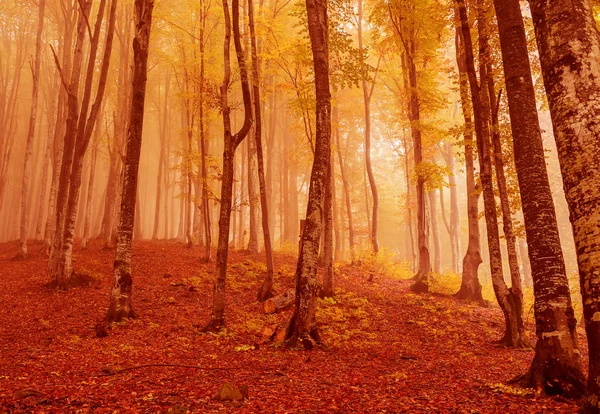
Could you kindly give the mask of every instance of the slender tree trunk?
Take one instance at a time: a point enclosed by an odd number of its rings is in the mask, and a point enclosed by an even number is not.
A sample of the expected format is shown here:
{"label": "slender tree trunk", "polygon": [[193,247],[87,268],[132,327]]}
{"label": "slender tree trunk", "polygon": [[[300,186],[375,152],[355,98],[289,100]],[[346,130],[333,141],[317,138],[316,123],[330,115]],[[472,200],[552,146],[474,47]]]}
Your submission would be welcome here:
{"label": "slender tree trunk", "polygon": [[21,194],[20,233],[20,243],[18,257],[24,259],[27,257],[27,241],[29,234],[29,190],[31,170],[31,157],[33,149],[33,142],[35,134],[38,101],[39,89],[39,82],[41,58],[41,46],[46,0],[39,0],[38,9],[38,25],[36,37],[35,58],[32,68],[32,76],[33,80],[31,108],[30,112],[29,125],[26,143],[24,166]]}
{"label": "slender tree trunk", "polygon": [[[363,94],[365,127],[364,133],[365,145],[365,155],[366,169],[373,201],[372,212],[372,218],[370,236],[371,248],[375,254],[379,252],[378,231],[379,197],[372,169],[370,152],[371,148],[371,130],[370,103],[373,91],[373,87],[369,88],[367,84],[366,73],[363,73],[361,82]],[[362,60],[364,51],[363,44],[362,24],[363,18],[363,0],[358,0],[358,42],[360,59]]]}
{"label": "slender tree trunk", "polygon": [[202,16],[202,22],[200,28],[200,37],[199,41],[200,47],[200,100],[199,104],[200,116],[199,123],[200,129],[199,138],[199,142],[201,161],[200,169],[201,177],[201,216],[204,232],[204,253],[202,261],[206,263],[212,262],[212,238],[209,199],[208,173],[207,160],[207,142],[206,131],[205,108],[205,35],[209,4],[201,0]]}
{"label": "slender tree trunk", "polygon": [[410,245],[408,249],[411,255],[411,267],[414,272],[417,262],[417,253],[415,250],[415,242],[414,238],[412,206],[413,206],[412,199],[412,186],[410,176],[409,155],[410,151],[405,133],[407,131],[403,129],[403,146],[405,151],[404,160],[406,187],[406,217],[408,234],[407,241]]}
{"label": "slender tree trunk", "polygon": [[[247,159],[248,171],[247,179],[249,206],[249,229],[248,252],[252,254],[257,254],[259,251],[259,243],[258,236],[260,196],[259,190],[257,164],[257,151],[255,139],[248,139],[248,155]],[[256,125],[254,125],[250,134],[256,136],[257,132]],[[255,115],[260,112],[260,103],[259,105],[259,109],[255,111]]]}
{"label": "slender tree trunk", "polygon": [[475,180],[473,124],[472,117],[472,106],[469,99],[469,84],[464,39],[461,33],[461,24],[457,9],[455,7],[456,21],[455,46],[459,79],[460,98],[464,121],[464,136],[465,146],[464,150],[467,199],[468,241],[467,250],[463,259],[462,268],[462,277],[460,290],[454,295],[458,298],[470,301],[483,302],[481,285],[478,276],[478,270],[482,260],[480,249],[479,211],[478,207],[479,191],[476,187]]}
{"label": "slender tree trunk", "polygon": [[116,13],[116,0],[112,0],[111,4],[101,68],[95,100],[87,117],[88,107],[90,102],[93,77],[95,66],[95,58],[99,42],[101,25],[103,20],[104,1],[101,1],[90,47],[89,59],[77,128],[76,139],[72,160],[69,182],[68,194],[62,239],[62,246],[56,272],[60,275],[56,278],[67,282],[67,288],[73,272],[72,256],[74,233],[77,215],[82,178],[84,156],[91,138],[101,107],[107,79],[114,32]]}
{"label": "slender tree trunk", "polygon": [[306,0],[309,33],[311,44],[315,77],[316,101],[316,133],[314,161],[310,181],[306,218],[295,277],[296,287],[296,297],[294,313],[290,322],[286,335],[289,347],[294,347],[299,343],[306,349],[313,349],[313,341],[319,343],[320,339],[316,323],[315,312],[316,287],[317,283],[317,263],[323,218],[323,199],[327,182],[330,159],[331,121],[331,98],[329,84],[328,29],[327,0]]}
{"label": "slender tree trunk", "polygon": [[504,169],[504,161],[502,153],[502,147],[500,135],[498,116],[499,103],[496,99],[491,64],[489,60],[485,63],[487,67],[487,85],[491,108],[492,134],[492,147],[494,155],[494,162],[503,219],[503,230],[506,242],[507,248],[509,267],[511,278],[511,285],[509,299],[516,311],[519,332],[521,337],[524,337],[523,314],[523,297],[521,277],[517,255],[516,242],[516,237],[513,230],[512,215],[510,209],[506,179]]}
{"label": "slender tree trunk", "polygon": [[[335,160],[332,152],[332,157],[330,161],[331,167],[331,175],[330,173],[331,184],[333,223],[334,249],[332,263],[340,257],[341,252],[342,238],[340,230],[340,217],[337,200],[336,189],[335,164]],[[327,262],[326,267],[327,269]]]}
{"label": "slender tree trunk", "polygon": [[353,226],[351,201],[349,185],[347,174],[341,150],[340,138],[339,117],[338,106],[334,104],[333,111],[333,123],[335,127],[335,143],[342,180],[346,209],[348,224],[348,231],[349,247],[351,255],[351,261],[354,262],[355,258],[354,226]]}
{"label": "slender tree trunk", "polygon": [[248,12],[251,43],[252,68],[255,124],[254,130],[255,136],[255,146],[256,150],[260,196],[262,226],[267,268],[267,273],[265,279],[257,295],[257,299],[261,302],[273,296],[272,291],[274,267],[269,224],[269,214],[266,187],[263,155],[262,142],[262,125],[259,69],[260,63],[258,59],[257,52],[256,36],[254,22],[254,9],[253,0],[248,0]]}
{"label": "slender tree trunk", "polygon": [[[589,360],[587,395],[583,412],[600,412],[600,277],[600,249],[599,238],[600,224],[598,183],[600,179],[600,150],[598,146],[599,127],[597,121],[599,112],[597,103],[600,98],[600,68],[598,64],[600,57],[600,38],[589,2],[584,0],[566,2],[561,0],[549,3],[532,0],[530,3],[544,82],[549,105],[574,236],[578,262],[585,323],[588,342]],[[563,383],[572,384],[571,390],[579,388],[580,373],[574,333],[575,322],[570,303],[566,280],[556,272],[554,278],[544,279],[535,271],[538,265],[533,244],[528,240],[532,270],[534,275],[534,289],[547,299],[545,303],[540,299],[539,305],[536,297],[536,325],[555,322],[564,322],[545,336],[538,354],[547,355],[550,351],[544,344],[555,344],[563,347],[565,353],[555,360],[560,363],[557,376],[564,379]],[[552,312],[560,316],[553,317]]]}
{"label": "slender tree trunk", "polygon": [[[232,205],[232,192],[234,173],[234,157],[236,149],[249,132],[252,122],[252,105],[247,70],[241,43],[239,24],[239,0],[232,0],[232,19],[230,19],[228,1],[223,0],[223,7],[225,23],[224,56],[224,75],[221,87],[221,107],[224,129],[223,178],[221,184],[221,198],[219,224],[219,230],[216,265],[216,276],[213,293],[213,304],[211,318],[204,330],[210,332],[220,331],[225,326],[225,289],[229,243],[230,222]],[[231,132],[230,109],[227,99],[231,71],[229,53],[232,24],[233,25],[234,43],[242,85],[242,91],[244,106],[244,121],[242,127],[234,136]]]}
{"label": "slender tree trunk", "polygon": [[[450,196],[450,218],[447,227],[451,245],[452,263],[452,271],[456,274],[460,274],[460,256],[461,252],[460,235],[460,222],[459,215],[458,194],[456,180],[456,176],[455,159],[452,144],[447,142],[444,149],[441,151],[450,174],[448,175]],[[440,189],[440,203],[444,219],[445,221],[444,204],[444,199],[442,189]]]}
{"label": "slender tree trunk", "polygon": [[58,266],[62,248],[63,236],[69,187],[69,180],[74,154],[77,133],[78,111],[78,100],[80,76],[83,59],[83,49],[86,30],[85,22],[91,6],[91,0],[87,0],[79,12],[76,41],[70,82],[67,86],[67,116],[64,143],[64,148],[61,166],[56,199],[56,218],[53,238],[48,267],[52,279],[50,285],[62,289],[68,289],[70,282],[70,275],[59,271]]}
{"label": "slender tree trunk", "polygon": [[135,0],[135,33],[133,42],[134,60],[132,83],[133,94],[128,132],[123,189],[120,218],[117,233],[117,246],[113,270],[114,282],[110,297],[110,303],[105,319],[107,323],[118,322],[125,318],[131,318],[137,316],[132,308],[131,299],[132,289],[131,246],[134,226],[139,164],[141,149],[147,74],[147,65],[154,0]]}
{"label": "slender tree trunk", "polygon": [[332,171],[331,156],[325,184],[324,205],[324,228],[323,265],[325,272],[323,279],[323,287],[320,296],[325,297],[334,297],[334,291],[333,258],[333,200],[334,195],[333,190]]}
{"label": "slender tree trunk", "polygon": [[[489,99],[487,95],[487,88],[479,85],[475,70],[470,29],[464,0],[457,0],[463,35],[466,61],[475,121],[475,129],[479,159],[481,180],[483,195],[492,282],[495,294],[506,321],[506,332],[502,340],[505,345],[509,346],[520,347],[524,345],[523,339],[520,335],[517,315],[519,310],[514,307],[514,302],[509,299],[510,292],[503,279],[502,264],[497,217],[492,178],[490,133],[488,124],[490,116]],[[482,61],[488,57],[487,44],[487,37],[484,11],[481,4],[478,4],[479,43],[480,49],[480,79],[485,80],[487,75],[485,65]]]}
{"label": "slender tree trunk", "polygon": [[[81,249],[86,249],[87,248],[90,230],[90,225],[92,209],[93,190],[94,186],[95,176],[96,163],[97,159],[98,141],[98,137],[99,133],[96,132],[96,136],[92,151],[91,160],[90,171],[86,201],[85,208],[85,217],[82,241],[81,242]],[[96,130],[100,132],[100,127]]]}
{"label": "slender tree trunk", "polygon": [[[163,172],[164,168],[166,153],[165,155],[168,115],[168,104],[170,84],[170,72],[168,72],[165,78],[165,82],[163,98],[162,113],[162,119],[159,112],[159,127],[160,143],[159,160],[157,182],[156,187],[157,191],[156,196],[154,222],[152,236],[152,240],[156,240],[158,236],[158,232],[160,217],[160,209],[162,193],[162,188],[165,180],[163,175],[168,174],[168,171]],[[160,88],[159,90],[159,108],[160,106]],[[168,192],[168,191],[165,186],[165,191]],[[166,234],[164,238],[168,238]]]}
{"label": "slender tree trunk", "polygon": [[441,273],[441,247],[438,223],[436,209],[436,195],[435,191],[430,191],[428,194],[429,204],[430,218],[434,251],[433,271],[436,273]]}

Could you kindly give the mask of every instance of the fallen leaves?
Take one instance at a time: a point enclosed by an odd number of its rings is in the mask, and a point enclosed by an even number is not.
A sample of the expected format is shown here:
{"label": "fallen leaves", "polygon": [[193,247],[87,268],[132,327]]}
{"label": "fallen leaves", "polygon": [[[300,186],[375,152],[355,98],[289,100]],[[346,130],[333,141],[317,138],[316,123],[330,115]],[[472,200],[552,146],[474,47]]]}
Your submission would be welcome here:
{"label": "fallen leaves", "polygon": [[[317,347],[311,352],[289,351],[280,345],[291,310],[269,315],[255,299],[263,278],[263,258],[231,251],[227,290],[227,329],[217,334],[201,334],[200,329],[209,318],[214,264],[199,264],[200,250],[169,242],[133,242],[134,308],[141,318],[112,326],[108,336],[98,340],[96,326],[107,308],[114,251],[101,249],[101,243],[93,240],[86,251],[75,250],[77,266],[101,280],[101,289],[86,287],[59,293],[46,288],[45,257],[39,244],[30,246],[31,257],[24,261],[9,261],[17,247],[16,243],[0,244],[0,412],[59,412],[72,411],[167,412],[171,413],[232,411],[247,412],[501,412],[574,412],[576,407],[573,402],[543,397],[525,390],[501,384],[528,369],[533,352],[499,348],[492,342],[502,335],[502,314],[496,307],[481,308],[438,295],[416,295],[408,292],[408,282],[401,280],[403,268],[381,261],[371,263],[364,259],[359,267],[336,263],[336,297],[318,300],[317,322],[326,347]],[[276,254],[276,293],[283,293],[292,286],[295,257]],[[223,393],[232,399],[216,399],[227,383],[230,389]],[[375,274],[374,283],[367,283],[368,275]]]}

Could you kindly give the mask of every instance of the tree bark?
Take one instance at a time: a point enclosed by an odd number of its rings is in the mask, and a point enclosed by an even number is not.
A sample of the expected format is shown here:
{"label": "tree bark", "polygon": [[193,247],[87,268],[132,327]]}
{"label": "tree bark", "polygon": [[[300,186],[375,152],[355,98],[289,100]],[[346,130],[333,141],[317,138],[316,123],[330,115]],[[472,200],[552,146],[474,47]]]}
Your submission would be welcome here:
{"label": "tree bark", "polygon": [[478,270],[482,260],[480,249],[479,213],[478,209],[479,191],[476,187],[475,180],[473,126],[472,115],[472,106],[469,100],[469,83],[465,50],[465,42],[461,32],[461,24],[457,9],[455,7],[456,21],[455,46],[459,79],[459,89],[464,122],[464,136],[465,146],[464,151],[467,198],[468,242],[467,250],[463,259],[461,288],[455,295],[458,298],[470,301],[483,302],[481,285],[478,276]]}
{"label": "tree bark", "polygon": [[131,318],[137,316],[132,308],[131,299],[132,289],[131,246],[135,216],[135,206],[136,202],[139,162],[141,150],[147,75],[147,65],[154,0],[135,0],[135,31],[133,43],[134,57],[132,84],[133,93],[128,132],[122,200],[121,205],[121,211],[117,233],[117,246],[113,270],[114,282],[110,297],[110,303],[105,319],[107,323],[118,322],[125,318]]}
{"label": "tree bark", "polygon": [[[216,265],[216,276],[213,293],[213,304],[211,318],[204,330],[210,332],[220,331],[225,325],[225,287],[229,246],[230,221],[232,206],[232,192],[234,172],[234,158],[236,149],[249,132],[252,122],[252,105],[246,65],[240,37],[239,20],[239,0],[232,0],[232,19],[230,19],[228,1],[222,0],[225,22],[224,55],[224,75],[221,87],[221,107],[224,129],[223,178],[221,184],[221,198],[219,224],[219,230]],[[244,106],[244,121],[242,127],[234,136],[231,132],[230,109],[227,101],[227,97],[231,74],[229,53],[231,34],[231,26],[233,26],[234,42],[242,86],[242,91]]]}
{"label": "tree bark", "polygon": [[95,143],[94,141],[91,158],[90,172],[88,184],[88,188],[85,206],[85,213],[83,234],[81,244],[82,250],[87,248],[90,230],[92,207],[93,192],[95,177],[95,172],[97,159],[98,143],[98,137],[100,129],[99,127],[96,133]]}
{"label": "tree bark", "polygon": [[[367,82],[367,74],[363,70],[361,82],[363,95],[365,130],[364,128],[365,150],[365,163],[370,188],[373,201],[370,240],[372,250],[376,255],[379,251],[378,232],[379,196],[372,169],[371,156],[371,125],[370,104],[372,95],[374,88],[374,82],[369,89]],[[361,64],[364,64],[363,59],[364,53],[362,28],[363,16],[363,0],[358,0],[358,22],[357,26],[358,34],[358,45]]]}
{"label": "tree bark", "polygon": [[[600,196],[598,185],[600,178],[600,150],[598,146],[599,126],[597,122],[599,112],[597,103],[600,98],[600,38],[588,0],[543,2],[538,0],[531,0],[530,3],[544,82],[550,110],[564,185],[576,247],[584,315],[589,351],[589,369],[586,400],[583,411],[596,412],[600,411],[600,281],[600,216],[599,212]],[[574,331],[574,318],[570,308],[564,282],[561,288],[556,288],[551,292],[565,297],[561,304],[570,331]],[[564,336],[554,332],[545,335],[552,341],[563,341]],[[575,353],[571,362],[570,366],[576,367],[578,354]],[[578,377],[579,370],[570,372]],[[538,281],[534,273],[534,288]],[[570,373],[564,368],[563,377]],[[570,335],[564,339],[570,341]]]}
{"label": "tree bark", "polygon": [[311,45],[315,78],[316,102],[316,127],[314,160],[311,175],[305,223],[295,277],[296,299],[294,312],[286,333],[287,347],[294,347],[300,343],[305,349],[312,349],[315,343],[321,342],[316,323],[315,310],[317,279],[317,262],[323,219],[323,201],[331,156],[330,152],[331,130],[331,99],[329,82],[328,23],[327,0],[306,0],[308,27]]}
{"label": "tree bark", "polygon": [[353,227],[352,213],[352,209],[349,185],[347,174],[341,150],[340,135],[338,106],[334,104],[333,111],[333,121],[335,128],[335,140],[336,150],[340,167],[340,171],[342,179],[343,188],[348,224],[348,231],[349,247],[351,255],[351,262],[354,262],[355,258],[354,225]]}
{"label": "tree bark", "polygon": [[266,256],[267,272],[264,282],[257,295],[257,300],[261,302],[272,296],[273,276],[274,270],[273,255],[269,223],[269,214],[264,165],[262,142],[262,127],[260,75],[259,73],[260,65],[257,53],[257,42],[254,21],[254,9],[253,0],[248,0],[248,11],[251,45],[254,109],[255,126],[254,129],[258,172],[263,238]]}
{"label": "tree bark", "polygon": [[41,45],[44,22],[45,6],[46,0],[39,0],[38,9],[38,26],[36,35],[35,58],[32,68],[32,97],[30,114],[28,132],[26,142],[24,169],[21,192],[20,231],[20,241],[19,250],[17,257],[24,259],[27,257],[27,242],[29,234],[29,192],[31,169],[31,157],[33,149],[33,143],[35,132],[39,91],[39,82],[41,59]]}
{"label": "tree bark", "polygon": [[437,218],[436,205],[436,192],[433,190],[428,193],[430,218],[431,228],[433,243],[434,251],[433,270],[436,274],[441,272],[441,244],[440,240],[439,227]]}
{"label": "tree bark", "polygon": [[[456,176],[455,159],[453,147],[451,143],[447,142],[441,152],[444,158],[446,165],[449,170],[448,181],[449,179],[450,203],[450,213],[449,222],[447,226],[451,246],[452,262],[452,271],[456,274],[460,274],[460,256],[461,252],[460,233],[459,205],[458,200],[458,194],[456,180]],[[440,203],[445,223],[444,202],[443,192],[440,188]]]}
{"label": "tree bark", "polygon": [[[498,302],[505,318],[506,330],[502,343],[508,346],[521,347],[525,345],[519,331],[518,315],[519,311],[510,297],[510,292],[503,279],[502,264],[498,227],[491,168],[491,149],[489,125],[490,115],[489,100],[486,87],[478,84],[474,61],[470,29],[464,0],[457,0],[464,42],[465,54],[475,122],[475,129],[480,168],[480,176],[483,193],[488,245],[493,288]],[[479,30],[479,49],[480,77],[483,83],[487,75],[484,61],[488,57],[487,45],[487,32],[483,7],[481,3],[477,6]]]}
{"label": "tree bark", "polygon": [[517,315],[518,328],[520,332],[520,336],[524,337],[523,314],[523,297],[521,277],[517,255],[516,242],[516,237],[513,228],[512,217],[509,202],[506,178],[504,170],[504,162],[500,135],[498,115],[499,103],[496,99],[494,83],[491,66],[489,60],[485,63],[487,67],[487,85],[490,102],[492,127],[492,148],[494,156],[494,163],[503,220],[503,230],[506,242],[511,280],[510,299],[514,304]]}
{"label": "tree bark", "polygon": [[51,277],[51,285],[60,289],[67,289],[70,284],[70,274],[59,271],[59,262],[62,249],[64,228],[66,219],[70,174],[73,161],[77,133],[78,113],[78,99],[81,70],[83,59],[83,52],[86,29],[85,22],[91,6],[91,0],[87,0],[79,12],[76,41],[70,80],[69,84],[65,86],[67,90],[67,116],[64,143],[64,147],[57,192],[55,209],[56,217],[53,239],[48,266]]}

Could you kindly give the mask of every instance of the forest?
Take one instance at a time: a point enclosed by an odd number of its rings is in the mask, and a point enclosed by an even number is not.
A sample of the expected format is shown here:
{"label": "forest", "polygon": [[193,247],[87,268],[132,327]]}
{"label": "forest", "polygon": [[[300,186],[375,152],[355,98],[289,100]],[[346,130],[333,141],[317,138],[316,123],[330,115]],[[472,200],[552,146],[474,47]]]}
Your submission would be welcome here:
{"label": "forest", "polygon": [[1,0],[0,5],[0,412],[87,412],[508,413],[600,413],[600,0]]}

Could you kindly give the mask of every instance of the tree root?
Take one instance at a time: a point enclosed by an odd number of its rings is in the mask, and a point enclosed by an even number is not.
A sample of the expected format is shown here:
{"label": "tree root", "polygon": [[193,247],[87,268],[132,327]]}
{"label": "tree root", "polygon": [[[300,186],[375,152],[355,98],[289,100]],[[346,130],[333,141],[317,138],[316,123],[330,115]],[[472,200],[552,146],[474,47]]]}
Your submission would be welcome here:
{"label": "tree root", "polygon": [[225,327],[225,322],[223,318],[216,319],[212,318],[209,322],[205,327],[201,329],[201,332],[208,333],[218,333],[222,331]]}

